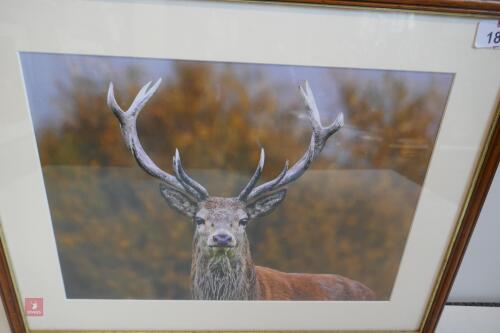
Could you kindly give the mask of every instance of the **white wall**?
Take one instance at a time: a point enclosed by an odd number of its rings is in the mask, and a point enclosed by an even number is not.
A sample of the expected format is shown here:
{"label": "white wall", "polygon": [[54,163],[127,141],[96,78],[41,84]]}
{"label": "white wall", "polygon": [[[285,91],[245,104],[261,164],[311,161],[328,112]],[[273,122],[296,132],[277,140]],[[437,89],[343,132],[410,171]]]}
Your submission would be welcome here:
{"label": "white wall", "polygon": [[500,308],[496,307],[457,306],[446,306],[436,329],[436,333],[489,333],[500,332]]}
{"label": "white wall", "polygon": [[9,333],[11,332],[10,329],[7,319],[3,304],[4,303],[0,302],[0,332],[5,333]]}

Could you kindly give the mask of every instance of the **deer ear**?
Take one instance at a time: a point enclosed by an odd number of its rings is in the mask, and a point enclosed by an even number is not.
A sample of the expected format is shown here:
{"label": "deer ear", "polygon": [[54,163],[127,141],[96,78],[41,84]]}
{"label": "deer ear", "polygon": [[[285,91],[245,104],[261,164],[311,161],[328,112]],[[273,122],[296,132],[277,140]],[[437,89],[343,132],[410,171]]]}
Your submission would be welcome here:
{"label": "deer ear", "polygon": [[193,217],[196,213],[198,206],[196,202],[186,194],[182,192],[167,186],[160,184],[160,190],[162,195],[166,200],[170,207],[183,214],[189,217]]}
{"label": "deer ear", "polygon": [[284,199],[286,195],[286,189],[281,189],[281,190],[264,195],[259,197],[255,200],[247,205],[247,211],[250,218],[254,218],[258,217],[263,216],[272,212]]}

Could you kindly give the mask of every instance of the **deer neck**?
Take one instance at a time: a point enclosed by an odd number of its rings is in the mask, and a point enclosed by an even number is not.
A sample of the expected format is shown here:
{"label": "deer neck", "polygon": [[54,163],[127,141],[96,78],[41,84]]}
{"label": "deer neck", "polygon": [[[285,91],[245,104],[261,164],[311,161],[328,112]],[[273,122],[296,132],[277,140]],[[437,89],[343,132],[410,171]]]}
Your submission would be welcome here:
{"label": "deer neck", "polygon": [[241,248],[233,253],[214,255],[210,255],[205,248],[199,245],[196,237],[193,243],[193,252],[191,273],[193,298],[203,300],[251,300],[257,298],[257,288],[255,268],[251,258],[250,249],[247,241],[245,238],[245,244],[241,244]]}

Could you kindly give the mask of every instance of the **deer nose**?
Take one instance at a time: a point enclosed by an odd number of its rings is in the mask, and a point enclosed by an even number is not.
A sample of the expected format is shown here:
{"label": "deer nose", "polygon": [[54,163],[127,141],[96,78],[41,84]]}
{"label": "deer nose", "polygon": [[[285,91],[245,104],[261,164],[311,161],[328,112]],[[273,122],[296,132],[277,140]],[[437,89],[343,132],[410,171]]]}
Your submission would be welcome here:
{"label": "deer nose", "polygon": [[213,236],[213,240],[217,246],[225,246],[229,245],[232,240],[232,236],[228,234],[224,233],[219,233],[221,234],[216,234]]}

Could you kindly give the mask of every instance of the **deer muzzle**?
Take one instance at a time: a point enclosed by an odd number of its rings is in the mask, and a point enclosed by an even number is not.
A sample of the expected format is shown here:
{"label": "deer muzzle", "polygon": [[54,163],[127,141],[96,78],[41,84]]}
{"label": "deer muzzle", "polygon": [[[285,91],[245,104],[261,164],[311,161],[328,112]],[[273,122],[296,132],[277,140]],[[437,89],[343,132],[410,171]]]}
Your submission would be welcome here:
{"label": "deer muzzle", "polygon": [[235,247],[236,245],[235,237],[232,234],[225,231],[214,232],[210,237],[209,235],[208,244],[211,247],[215,247],[224,248]]}

